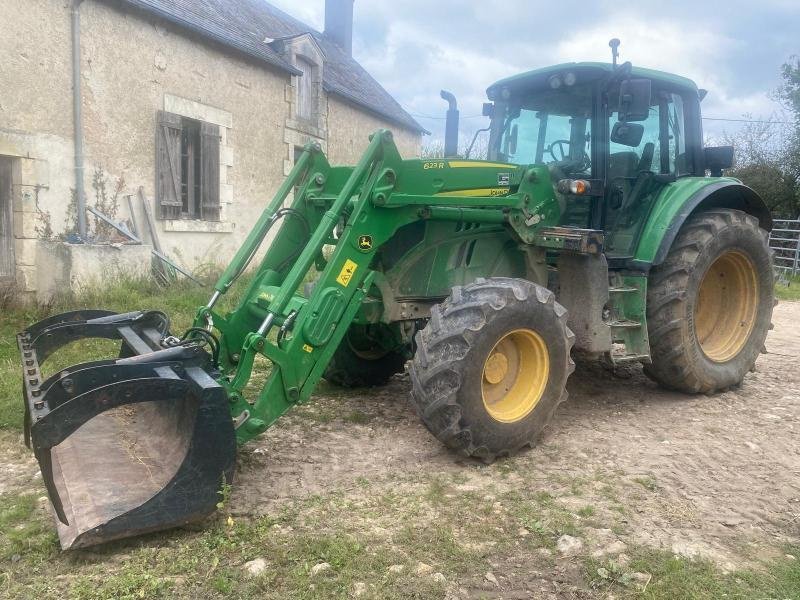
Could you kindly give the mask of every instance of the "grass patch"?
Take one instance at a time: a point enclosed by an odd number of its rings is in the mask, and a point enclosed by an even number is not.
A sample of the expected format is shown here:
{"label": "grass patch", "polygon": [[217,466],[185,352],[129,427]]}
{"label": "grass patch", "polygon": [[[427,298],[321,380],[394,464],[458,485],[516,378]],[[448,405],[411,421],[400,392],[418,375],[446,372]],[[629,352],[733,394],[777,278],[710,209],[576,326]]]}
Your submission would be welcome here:
{"label": "grass patch", "polygon": [[353,410],[342,418],[347,423],[357,424],[361,425],[369,423],[372,419],[372,416],[360,410]]}
{"label": "grass patch", "polygon": [[38,563],[48,558],[57,551],[57,539],[51,525],[49,517],[39,504],[37,496],[30,494],[19,495],[5,494],[0,497],[0,561],[19,561],[23,555],[27,561]]}
{"label": "grass patch", "polygon": [[634,477],[634,481],[639,484],[648,491],[652,492],[656,492],[658,489],[658,485],[655,477],[651,476]]}
{"label": "grass patch", "polygon": [[[723,598],[731,600],[800,598],[800,561],[786,557],[765,563],[760,570],[741,570],[723,574],[711,561],[679,557],[668,552],[646,549],[639,549],[632,552],[632,560],[626,568],[613,561],[599,561],[592,559],[586,560],[586,575],[592,587],[622,598],[642,598],[648,600],[709,600]],[[785,553],[797,556],[800,548],[788,547]]]}
{"label": "grass patch", "polygon": [[779,283],[775,285],[775,294],[778,299],[788,301],[800,301],[800,277],[795,277],[788,282],[788,285]]}
{"label": "grass patch", "polygon": [[[174,530],[69,553],[58,553],[48,517],[32,497],[2,498],[0,517],[3,533],[0,584],[4,597],[71,598],[82,600],[129,598],[349,598],[362,583],[366,586],[365,598],[438,598],[444,595],[446,584],[429,576],[414,573],[418,561],[428,563],[450,581],[489,569],[485,555],[462,542],[466,539],[485,537],[486,523],[476,516],[481,500],[468,494],[453,500],[436,520],[423,518],[432,507],[426,491],[440,484],[425,480],[417,491],[397,496],[348,497],[341,494],[318,495],[286,506],[277,513],[258,518],[229,519],[226,513],[205,523],[202,532]],[[49,532],[35,544],[40,550],[8,544],[7,535],[38,540],[42,530]],[[268,564],[263,573],[253,578],[243,569],[246,561],[263,558]],[[394,524],[389,534],[374,534],[373,518],[386,525]],[[327,562],[330,568],[312,575],[313,566]],[[401,573],[388,570],[395,563],[405,566]],[[15,529],[23,523],[29,530]]]}

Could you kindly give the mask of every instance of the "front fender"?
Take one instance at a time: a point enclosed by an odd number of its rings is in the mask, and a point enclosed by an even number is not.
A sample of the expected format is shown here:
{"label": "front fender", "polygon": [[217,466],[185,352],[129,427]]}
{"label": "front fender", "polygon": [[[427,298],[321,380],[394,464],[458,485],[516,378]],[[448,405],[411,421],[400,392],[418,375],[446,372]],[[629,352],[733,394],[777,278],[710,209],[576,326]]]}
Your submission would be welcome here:
{"label": "front fender", "polygon": [[685,221],[693,214],[714,208],[729,208],[741,210],[758,218],[761,228],[768,231],[772,229],[772,218],[768,207],[756,192],[735,178],[685,177],[667,185],[657,198],[644,229],[632,261],[634,266],[646,270],[663,262]]}

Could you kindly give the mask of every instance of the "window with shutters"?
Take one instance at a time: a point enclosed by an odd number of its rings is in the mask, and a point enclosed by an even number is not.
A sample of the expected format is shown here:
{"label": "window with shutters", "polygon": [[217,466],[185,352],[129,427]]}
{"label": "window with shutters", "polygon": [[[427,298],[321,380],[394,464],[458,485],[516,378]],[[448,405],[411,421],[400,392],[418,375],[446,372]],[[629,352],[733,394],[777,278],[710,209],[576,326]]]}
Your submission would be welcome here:
{"label": "window with shutters", "polygon": [[302,56],[297,56],[297,67],[303,74],[297,78],[298,93],[297,116],[298,118],[310,121],[314,118],[316,99],[314,80],[314,63]]}
{"label": "window with shutters", "polygon": [[156,193],[160,219],[197,219],[217,222],[220,218],[220,137],[219,126],[159,110],[156,136]]}

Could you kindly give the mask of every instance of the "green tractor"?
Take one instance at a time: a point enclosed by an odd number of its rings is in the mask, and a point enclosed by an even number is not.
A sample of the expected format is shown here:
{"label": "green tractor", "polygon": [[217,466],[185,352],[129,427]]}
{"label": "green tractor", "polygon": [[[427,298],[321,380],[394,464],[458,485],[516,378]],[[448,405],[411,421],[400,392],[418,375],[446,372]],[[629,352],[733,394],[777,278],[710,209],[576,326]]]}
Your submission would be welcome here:
{"label": "green tractor", "polygon": [[[533,444],[564,399],[575,352],[618,364],[642,362],[646,374],[665,387],[689,393],[712,393],[739,385],[762,351],[773,308],[773,271],[767,241],[772,219],[762,199],[738,180],[721,176],[732,160],[732,148],[703,146],[700,106],[704,93],[689,79],[616,62],[572,63],[541,69],[499,81],[488,89],[489,145],[487,161],[454,156],[455,106],[450,112],[446,158],[402,160],[388,130],[376,131],[357,166],[331,166],[318,146],[309,144],[218,282],[208,304],[198,310],[193,327],[179,338],[170,333],[168,316],[155,310],[118,314],[93,309],[59,315],[33,325],[17,337],[23,361],[26,435],[38,459],[55,513],[62,548],[78,547],[183,524],[213,512],[221,485],[232,480],[237,447],[260,435],[291,407],[309,401],[321,378],[345,386],[377,386],[407,367],[413,405],[425,426],[452,451],[489,461]],[[45,380],[39,365],[61,345],[91,336],[122,341],[119,357],[64,368]],[[248,268],[266,239],[272,240],[261,262],[249,270],[249,286],[232,311],[217,311],[217,303]],[[258,396],[245,394],[258,356],[272,364]]]}

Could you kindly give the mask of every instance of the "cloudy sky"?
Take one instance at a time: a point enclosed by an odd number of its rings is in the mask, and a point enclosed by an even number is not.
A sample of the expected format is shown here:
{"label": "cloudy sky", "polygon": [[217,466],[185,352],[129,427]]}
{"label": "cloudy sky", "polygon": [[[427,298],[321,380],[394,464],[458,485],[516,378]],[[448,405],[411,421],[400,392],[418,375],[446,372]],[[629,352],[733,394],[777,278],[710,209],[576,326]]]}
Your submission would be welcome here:
{"label": "cloudy sky", "polygon": [[[736,119],[752,114],[752,118],[781,118],[780,107],[770,99],[770,93],[779,83],[779,66],[794,54],[800,54],[800,0],[761,0],[757,2],[737,0],[669,0],[641,2],[559,0],[551,3],[526,0],[355,0],[354,55],[436,139],[442,136],[445,103],[438,96],[439,89],[449,89],[458,96],[464,135],[486,123],[480,115],[486,87],[504,76],[560,62],[610,59],[609,38],[621,38],[621,60],[631,60],[634,65],[664,70],[690,77],[709,93],[703,104],[703,116]],[[324,29],[324,0],[269,0],[273,4],[320,30]],[[736,122],[705,121],[705,131],[712,136],[740,127]]]}

